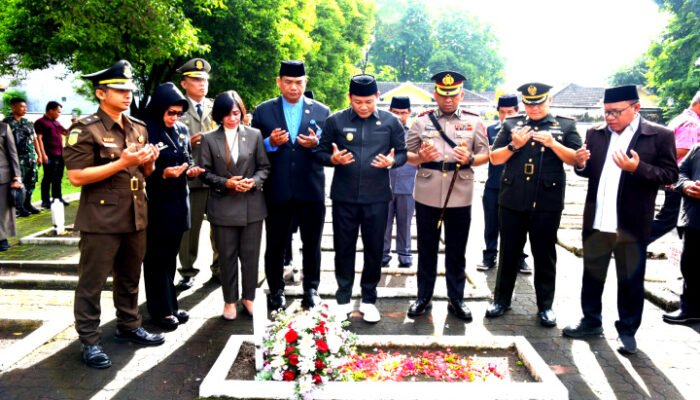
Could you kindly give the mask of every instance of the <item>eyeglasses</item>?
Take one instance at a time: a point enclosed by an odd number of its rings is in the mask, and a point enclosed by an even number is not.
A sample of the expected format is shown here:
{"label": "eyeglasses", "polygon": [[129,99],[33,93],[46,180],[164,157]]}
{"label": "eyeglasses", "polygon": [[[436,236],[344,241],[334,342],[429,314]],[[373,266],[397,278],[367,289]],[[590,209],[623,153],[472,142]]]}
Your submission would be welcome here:
{"label": "eyeglasses", "polygon": [[177,116],[179,119],[184,114],[182,111],[168,110],[166,112],[167,117],[168,116]]}
{"label": "eyeglasses", "polygon": [[604,114],[606,118],[607,117],[618,118],[623,112],[638,103],[632,103],[626,107],[619,109],[604,110]]}

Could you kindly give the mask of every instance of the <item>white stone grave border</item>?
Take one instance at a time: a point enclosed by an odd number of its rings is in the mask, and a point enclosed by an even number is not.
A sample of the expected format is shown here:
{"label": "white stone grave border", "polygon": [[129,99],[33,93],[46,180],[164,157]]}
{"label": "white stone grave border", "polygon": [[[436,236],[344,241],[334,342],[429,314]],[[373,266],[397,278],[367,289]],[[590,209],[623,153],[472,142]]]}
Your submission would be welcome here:
{"label": "white stone grave border", "polygon": [[[54,320],[42,320],[41,326],[25,337],[12,344],[0,352],[0,372],[8,370],[13,365],[42,345],[48,342],[57,335],[69,327],[73,321],[69,321],[62,319]],[[23,318],[2,318],[5,320],[11,320],[26,321],[29,319]]]}

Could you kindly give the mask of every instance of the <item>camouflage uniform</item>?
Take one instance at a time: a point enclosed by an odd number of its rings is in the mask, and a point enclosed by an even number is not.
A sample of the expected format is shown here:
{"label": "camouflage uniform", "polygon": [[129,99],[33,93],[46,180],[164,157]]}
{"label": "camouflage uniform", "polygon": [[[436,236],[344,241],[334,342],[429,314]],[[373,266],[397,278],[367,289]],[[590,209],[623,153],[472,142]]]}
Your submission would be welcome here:
{"label": "camouflage uniform", "polygon": [[11,116],[2,120],[9,125],[14,135],[18,154],[21,175],[23,183],[27,192],[27,197],[31,196],[31,192],[34,190],[38,177],[38,169],[36,151],[34,144],[36,138],[36,134],[32,123],[25,118],[18,120]]}

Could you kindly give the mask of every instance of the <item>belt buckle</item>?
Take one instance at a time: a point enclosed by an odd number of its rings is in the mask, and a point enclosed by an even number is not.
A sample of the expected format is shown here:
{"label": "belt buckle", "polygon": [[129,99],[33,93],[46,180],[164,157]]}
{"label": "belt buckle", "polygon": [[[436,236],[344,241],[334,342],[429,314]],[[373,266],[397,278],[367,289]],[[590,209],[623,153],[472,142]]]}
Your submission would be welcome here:
{"label": "belt buckle", "polygon": [[443,160],[441,170],[443,177],[446,177],[447,175],[446,162],[447,161]]}
{"label": "belt buckle", "polygon": [[533,175],[534,173],[534,164],[532,163],[525,163],[524,166],[524,174],[527,175]]}
{"label": "belt buckle", "polygon": [[139,186],[139,182],[138,178],[134,176],[130,180],[130,187],[131,191],[138,191]]}

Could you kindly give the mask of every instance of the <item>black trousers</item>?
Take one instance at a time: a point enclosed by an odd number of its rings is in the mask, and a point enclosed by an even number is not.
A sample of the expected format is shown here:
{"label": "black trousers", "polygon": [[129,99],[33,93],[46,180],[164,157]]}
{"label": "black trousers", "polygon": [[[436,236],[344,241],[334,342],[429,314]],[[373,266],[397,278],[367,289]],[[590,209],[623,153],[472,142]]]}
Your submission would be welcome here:
{"label": "black trousers", "polygon": [[675,228],[676,228],[681,205],[682,194],[674,191],[665,191],[665,197],[663,206],[656,215],[652,225],[651,233],[648,241],[649,245]]}
{"label": "black trousers", "polygon": [[[445,236],[445,271],[448,297],[452,300],[463,300],[466,277],[465,269],[466,265],[465,254],[471,219],[471,206],[466,207],[446,208],[443,225]],[[418,293],[417,297],[428,300],[432,299],[437,273],[437,263],[440,232],[436,227],[441,213],[441,208],[432,207],[416,202],[416,213],[418,252],[418,268],[417,275]]]}
{"label": "black trousers", "polygon": [[283,203],[275,202],[267,202],[268,216],[266,220],[266,236],[265,269],[269,289],[271,293],[284,289],[285,285],[283,277],[284,259],[293,222],[297,220],[303,247],[303,290],[318,289],[320,278],[321,250],[321,242],[323,227],[325,219],[325,206],[323,202],[311,202],[292,201]]}
{"label": "black trousers", "polygon": [[180,247],[183,232],[170,232],[149,227],[147,231],[147,245],[144,260],[144,280],[146,292],[147,308],[151,318],[158,319],[175,314],[179,308],[174,283],[178,252]]}
{"label": "black trousers", "polygon": [[61,186],[61,182],[63,175],[64,166],[65,166],[62,156],[53,156],[49,155],[47,164],[43,166],[44,170],[44,175],[41,184],[41,192],[42,204],[51,204],[51,198],[62,198]]}
{"label": "black trousers", "polygon": [[681,257],[681,270],[684,280],[683,287],[683,291],[681,295],[681,310],[693,316],[700,316],[700,230],[694,229],[683,228],[683,249]]}
{"label": "black trousers", "polygon": [[381,277],[381,263],[383,248],[383,238],[386,226],[388,211],[388,202],[365,204],[357,204],[333,201],[332,215],[333,219],[335,258],[335,274],[338,287],[336,294],[336,299],[339,304],[350,303],[355,275],[355,267],[356,245],[359,231],[361,231],[364,250],[364,264],[360,282],[362,297],[362,302],[375,304],[377,297],[377,286]]}
{"label": "black trousers", "polygon": [[547,211],[539,210],[517,211],[506,208],[499,207],[499,220],[501,235],[499,262],[494,298],[494,302],[506,306],[510,305],[524,246],[529,236],[531,251],[534,261],[534,283],[538,310],[543,311],[552,307],[555,292],[556,266],[557,257],[556,250],[557,233],[561,217],[561,211]]}
{"label": "black trousers", "polygon": [[[498,201],[499,189],[489,188],[485,188],[483,193],[482,202],[484,213],[484,242],[486,247],[483,251],[483,261],[495,260],[498,254],[499,222],[499,208]],[[521,263],[528,256],[523,252],[521,258]]]}
{"label": "black trousers", "polygon": [[602,297],[609,264],[612,255],[614,254],[617,276],[617,304],[619,320],[615,322],[616,329],[620,335],[634,336],[641,323],[644,300],[644,278],[646,262],[646,244],[613,233],[601,232],[597,230],[583,240],[584,264],[581,298],[581,304],[585,322],[592,326],[602,326]]}

